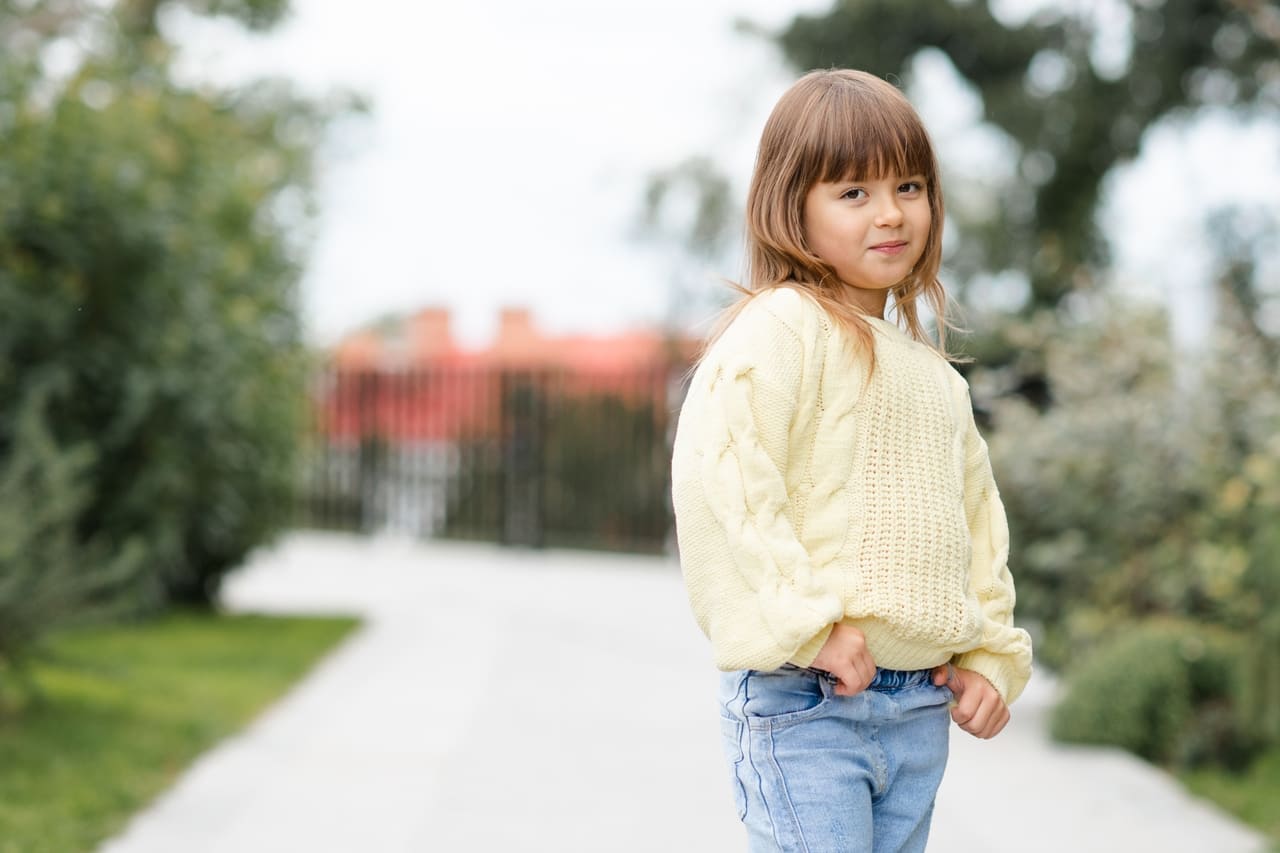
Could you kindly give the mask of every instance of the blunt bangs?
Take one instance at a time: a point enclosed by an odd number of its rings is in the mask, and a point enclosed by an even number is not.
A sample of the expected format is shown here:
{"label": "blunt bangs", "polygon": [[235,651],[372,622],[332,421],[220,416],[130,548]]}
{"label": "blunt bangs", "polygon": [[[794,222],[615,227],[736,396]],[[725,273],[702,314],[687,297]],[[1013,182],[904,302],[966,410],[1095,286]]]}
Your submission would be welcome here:
{"label": "blunt bangs", "polygon": [[801,154],[799,162],[811,164],[815,171],[807,176],[810,182],[835,182],[851,180],[876,180],[891,176],[924,175],[931,184],[936,180],[934,157],[926,129],[904,96],[888,83],[876,80],[869,85],[862,80],[829,79],[829,85],[817,100],[809,117],[813,125],[801,134],[802,146],[809,149]]}

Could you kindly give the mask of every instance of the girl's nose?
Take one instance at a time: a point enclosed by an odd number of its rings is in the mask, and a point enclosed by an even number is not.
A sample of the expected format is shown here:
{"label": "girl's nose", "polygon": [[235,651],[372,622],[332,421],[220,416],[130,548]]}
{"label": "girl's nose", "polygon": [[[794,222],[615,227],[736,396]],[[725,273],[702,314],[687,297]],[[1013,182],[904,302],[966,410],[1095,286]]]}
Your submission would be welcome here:
{"label": "girl's nose", "polygon": [[876,224],[883,227],[893,227],[901,223],[902,219],[902,212],[895,199],[891,198],[882,203],[877,211]]}

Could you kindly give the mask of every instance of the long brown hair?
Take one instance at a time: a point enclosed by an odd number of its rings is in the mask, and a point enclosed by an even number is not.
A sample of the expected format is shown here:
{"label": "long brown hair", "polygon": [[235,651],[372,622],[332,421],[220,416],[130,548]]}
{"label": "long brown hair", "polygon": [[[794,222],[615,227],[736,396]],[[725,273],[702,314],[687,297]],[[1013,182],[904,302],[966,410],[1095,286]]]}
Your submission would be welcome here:
{"label": "long brown hair", "polygon": [[[747,286],[732,285],[743,297],[723,312],[704,348],[704,354],[752,297],[775,287],[792,287],[812,297],[853,335],[874,364],[873,331],[863,315],[840,297],[844,288],[833,269],[805,244],[803,214],[806,195],[815,183],[851,180],[877,180],[889,175],[924,175],[932,220],[925,248],[910,277],[892,287],[895,310],[910,336],[929,345],[951,361],[959,360],[945,350],[948,298],[937,277],[941,261],[943,203],[936,158],[924,123],[902,93],[889,83],[865,72],[847,69],[815,70],[803,76],[781,97],[764,126],[748,196],[746,216]],[[936,340],[930,338],[920,318],[917,302],[923,296],[935,316]]]}

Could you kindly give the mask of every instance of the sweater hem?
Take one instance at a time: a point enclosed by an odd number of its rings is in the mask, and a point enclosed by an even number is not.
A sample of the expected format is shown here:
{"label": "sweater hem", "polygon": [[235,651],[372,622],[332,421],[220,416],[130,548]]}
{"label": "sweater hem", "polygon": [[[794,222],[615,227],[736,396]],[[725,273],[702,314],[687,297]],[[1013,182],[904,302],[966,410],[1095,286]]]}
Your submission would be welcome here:
{"label": "sweater hem", "polygon": [[914,670],[929,669],[949,662],[954,654],[948,648],[939,646],[936,642],[909,640],[901,638],[888,622],[874,617],[846,617],[841,623],[860,629],[866,639],[867,647],[877,667],[899,670]]}

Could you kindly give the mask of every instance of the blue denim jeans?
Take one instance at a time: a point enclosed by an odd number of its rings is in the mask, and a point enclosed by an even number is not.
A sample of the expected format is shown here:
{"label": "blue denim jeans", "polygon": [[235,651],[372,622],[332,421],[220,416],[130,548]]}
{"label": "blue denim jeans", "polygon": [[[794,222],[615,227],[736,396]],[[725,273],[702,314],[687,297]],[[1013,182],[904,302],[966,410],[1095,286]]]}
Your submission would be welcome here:
{"label": "blue denim jeans", "polygon": [[747,670],[720,674],[721,727],[739,817],[747,828],[750,853],[915,853],[925,849],[936,791],[941,781],[948,754],[950,689],[933,686],[928,670],[907,672],[881,669],[868,689],[853,697],[836,696],[834,677],[820,671],[789,666],[770,672]]}

